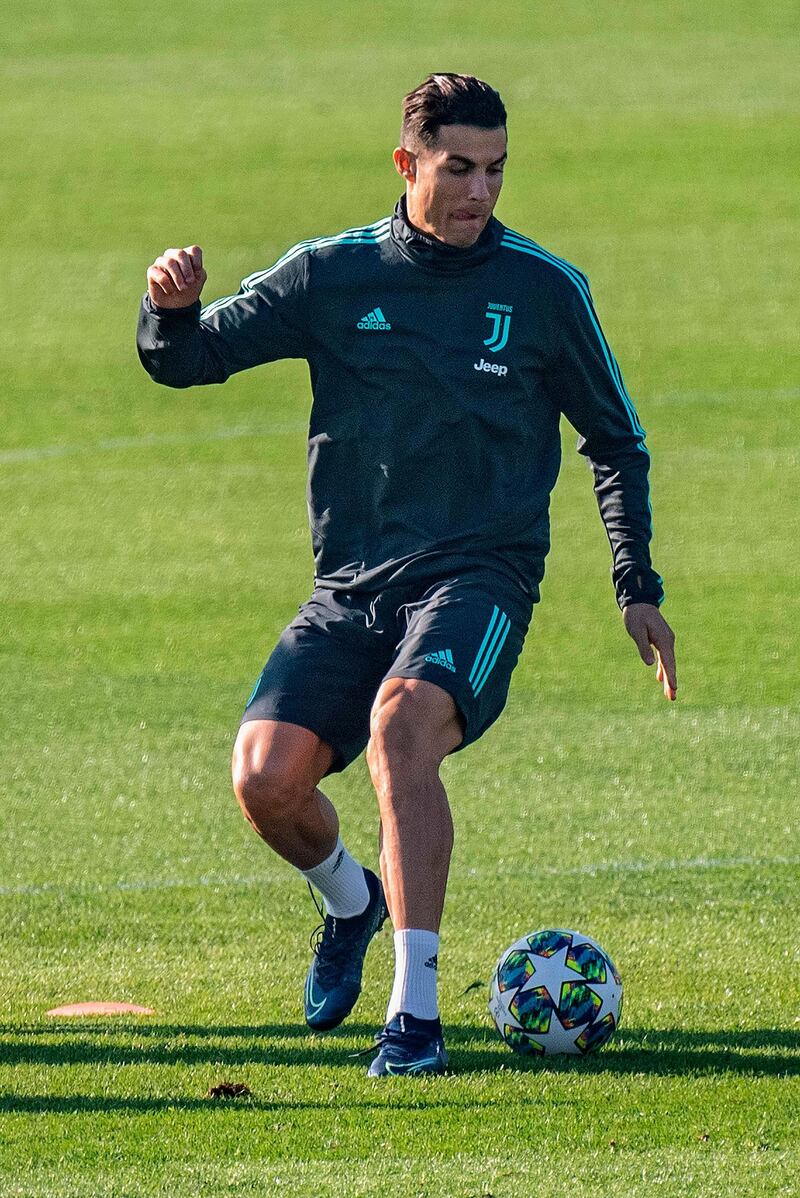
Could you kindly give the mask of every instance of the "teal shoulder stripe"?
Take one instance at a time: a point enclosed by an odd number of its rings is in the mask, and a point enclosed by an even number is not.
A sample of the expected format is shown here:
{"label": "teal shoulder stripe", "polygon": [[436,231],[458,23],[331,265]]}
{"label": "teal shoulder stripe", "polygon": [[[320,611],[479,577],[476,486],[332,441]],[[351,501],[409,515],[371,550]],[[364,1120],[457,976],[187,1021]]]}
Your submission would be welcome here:
{"label": "teal shoulder stripe", "polygon": [[[536,255],[549,262],[569,275],[578,287],[591,311],[594,312],[593,303],[588,280],[585,274],[568,261],[558,257],[531,239],[507,228],[504,234],[504,244],[525,250],[526,248],[537,251]],[[645,433],[640,423],[632,401],[625,385],[619,365],[596,319],[594,323],[605,349],[607,361],[610,365],[618,389],[622,391],[632,412],[637,431],[644,437]]]}
{"label": "teal shoulder stripe", "polygon": [[618,364],[605,338],[596,316],[586,278],[579,271],[564,260],[560,259],[544,250],[535,243],[523,238],[518,234],[507,235],[511,231],[507,231],[501,242],[501,246],[548,261],[570,278],[581,296],[596,334],[611,377],[627,411],[634,430],[640,438],[644,438],[645,432],[640,422],[632,401],[625,387]]}
{"label": "teal shoulder stripe", "polygon": [[[540,256],[557,267],[569,273],[589,303],[593,304],[588,278],[573,264],[557,256],[529,238],[507,228],[505,235],[516,244],[529,247],[538,251]],[[611,350],[600,327],[600,334],[613,364],[615,379],[624,392],[632,406],[632,401],[626,387],[618,363]],[[639,426],[643,436],[645,431]]]}
{"label": "teal shoulder stripe", "polygon": [[252,291],[255,284],[264,280],[296,258],[307,252],[333,245],[366,245],[379,244],[390,236],[391,217],[386,217],[370,225],[346,230],[339,234],[302,241],[293,246],[270,267],[253,273],[242,280],[240,291],[233,295],[223,297],[211,303],[200,312],[201,319],[208,317],[241,297],[242,292]]}
{"label": "teal shoulder stripe", "polygon": [[256,272],[245,279],[245,283],[256,282],[301,253],[306,251],[337,244],[358,244],[362,242],[371,243],[380,239],[389,234],[391,218],[387,217],[371,225],[346,230],[338,234],[305,240],[292,247],[271,267],[264,271]]}
{"label": "teal shoulder stripe", "polygon": [[571,262],[556,255],[531,239],[509,228],[505,228],[503,238],[512,239],[520,244],[536,249],[547,259],[570,272],[575,277],[575,281],[583,285],[588,293],[589,287],[588,280],[585,274]]}

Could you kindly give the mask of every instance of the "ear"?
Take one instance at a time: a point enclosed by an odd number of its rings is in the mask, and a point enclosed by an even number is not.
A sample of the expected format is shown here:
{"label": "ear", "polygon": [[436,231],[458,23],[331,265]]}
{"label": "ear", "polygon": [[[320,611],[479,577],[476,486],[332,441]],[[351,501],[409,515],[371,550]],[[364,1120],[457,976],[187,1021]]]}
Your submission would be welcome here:
{"label": "ear", "polygon": [[393,153],[393,159],[395,167],[398,173],[409,182],[415,181],[416,177],[416,156],[410,151],[403,147],[397,147]]}

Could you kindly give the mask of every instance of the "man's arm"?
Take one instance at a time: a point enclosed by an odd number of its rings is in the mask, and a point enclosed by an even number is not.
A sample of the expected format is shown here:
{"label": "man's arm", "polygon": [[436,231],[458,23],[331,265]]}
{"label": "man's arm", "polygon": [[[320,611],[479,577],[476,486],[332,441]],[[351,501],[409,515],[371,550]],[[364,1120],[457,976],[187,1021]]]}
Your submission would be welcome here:
{"label": "man's arm", "polygon": [[652,566],[649,549],[652,531],[648,476],[650,459],[644,443],[644,431],[623,382],[621,372],[600,328],[586,278],[575,270],[572,286],[565,292],[560,327],[560,343],[549,374],[549,385],[555,401],[579,433],[578,450],[589,460],[594,476],[594,491],[612,551],[612,573],[618,605],[623,612],[626,629],[636,643],[643,661],[649,665],[657,661],[657,676],[667,698],[675,699],[677,691],[673,634],[658,608],[664,597],[662,580]]}
{"label": "man's arm", "polygon": [[142,365],[156,382],[175,387],[224,382],[231,374],[272,360],[306,356],[306,314],[307,254],[291,251],[272,268],[245,278],[238,293],[213,302],[201,310],[199,297],[206,278],[200,246],[165,251],[147,270],[148,291],[141,301],[137,333],[137,348]]}

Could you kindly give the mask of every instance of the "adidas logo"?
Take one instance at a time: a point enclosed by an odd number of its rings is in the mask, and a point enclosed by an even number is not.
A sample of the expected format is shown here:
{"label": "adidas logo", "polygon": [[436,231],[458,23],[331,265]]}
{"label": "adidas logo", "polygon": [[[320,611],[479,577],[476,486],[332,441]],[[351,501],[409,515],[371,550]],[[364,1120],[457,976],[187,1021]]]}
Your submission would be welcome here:
{"label": "adidas logo", "polygon": [[387,331],[391,330],[391,324],[386,319],[380,308],[375,308],[358,322],[357,328],[361,330],[380,331]]}
{"label": "adidas logo", "polygon": [[444,667],[452,672],[456,672],[456,668],[453,662],[452,652],[448,649],[429,653],[424,660]]}

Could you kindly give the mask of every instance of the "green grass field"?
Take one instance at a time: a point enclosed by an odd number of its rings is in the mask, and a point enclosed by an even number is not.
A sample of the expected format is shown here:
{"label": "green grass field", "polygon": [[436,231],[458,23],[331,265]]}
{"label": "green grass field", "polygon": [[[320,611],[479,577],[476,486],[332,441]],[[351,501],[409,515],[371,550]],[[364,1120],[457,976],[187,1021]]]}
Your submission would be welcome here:
{"label": "green grass field", "polygon": [[[798,470],[797,280],[798,276],[797,7],[784,1],[555,4],[410,3],[265,5],[245,0],[120,8],[94,0],[35,0],[4,24],[0,157],[4,291],[0,465],[0,754],[4,793],[0,869],[0,1198],[192,1198],[275,1193],[442,1198],[796,1195],[800,1059],[797,584]],[[297,241],[384,216],[399,191],[390,163],[401,96],[433,69],[475,71],[498,86],[510,111],[511,158],[498,216],[586,269],[653,452],[654,558],[668,585],[665,612],[678,634],[681,697],[669,707],[624,634],[608,580],[608,551],[583,462],[568,451],[553,506],[554,545],[542,598],[504,716],[479,744],[444,764],[458,835],[442,941],[442,1001],[453,1075],[381,1085],[353,1057],[381,1024],[391,976],[391,936],[377,939],[354,1020],[325,1038],[305,1032],[299,1003],[314,915],[302,884],[244,825],[229,789],[229,753],[244,701],[273,641],[309,591],[312,569],[304,496],[307,371],[295,362],[260,369],[220,387],[175,393],[152,385],[134,355],[134,324],[146,266],[164,247],[197,241],[206,251],[211,299]],[[619,963],[626,985],[625,1020],[613,1045],[588,1061],[530,1065],[507,1052],[490,1026],[483,988],[497,954],[523,931],[573,925],[599,938]],[[374,795],[362,760],[329,784],[348,842],[369,864],[376,860]],[[58,1003],[108,997],[153,1006],[152,1018],[59,1022],[44,1013]],[[220,1103],[205,1096],[221,1080],[246,1083],[252,1096]]]}

